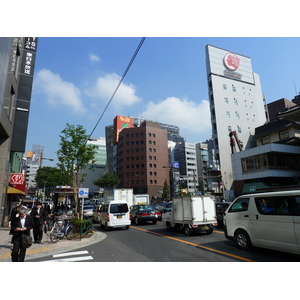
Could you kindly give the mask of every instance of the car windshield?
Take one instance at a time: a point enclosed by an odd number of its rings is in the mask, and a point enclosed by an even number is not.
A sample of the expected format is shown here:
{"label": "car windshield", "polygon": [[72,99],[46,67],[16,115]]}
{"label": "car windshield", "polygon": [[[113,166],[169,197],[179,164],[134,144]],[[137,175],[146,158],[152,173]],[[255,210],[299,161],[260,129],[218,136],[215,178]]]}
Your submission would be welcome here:
{"label": "car windshield", "polygon": [[155,210],[155,207],[152,205],[140,205],[139,208],[141,211],[146,210]]}
{"label": "car windshield", "polygon": [[120,203],[116,204],[111,204],[110,209],[110,213],[124,213],[128,212],[128,207],[127,203]]}

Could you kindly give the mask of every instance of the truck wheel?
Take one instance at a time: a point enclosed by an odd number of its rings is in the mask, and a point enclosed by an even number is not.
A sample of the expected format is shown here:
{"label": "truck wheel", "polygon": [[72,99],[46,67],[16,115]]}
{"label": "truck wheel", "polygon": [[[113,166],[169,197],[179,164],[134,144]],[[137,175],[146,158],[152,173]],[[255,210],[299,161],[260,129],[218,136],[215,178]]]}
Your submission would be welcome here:
{"label": "truck wheel", "polygon": [[191,230],[188,225],[185,225],[184,228],[184,232],[186,236],[190,236],[192,232],[191,231]]}
{"label": "truck wheel", "polygon": [[239,249],[246,250],[250,249],[252,245],[251,242],[249,235],[243,230],[237,230],[234,236],[234,240],[236,245]]}

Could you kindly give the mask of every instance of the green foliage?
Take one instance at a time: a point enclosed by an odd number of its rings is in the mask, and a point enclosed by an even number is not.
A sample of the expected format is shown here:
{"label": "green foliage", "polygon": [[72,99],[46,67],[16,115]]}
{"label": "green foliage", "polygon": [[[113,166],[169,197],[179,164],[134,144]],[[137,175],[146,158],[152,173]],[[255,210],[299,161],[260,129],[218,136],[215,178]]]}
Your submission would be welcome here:
{"label": "green foliage", "polygon": [[[72,186],[74,178],[73,179],[74,172],[80,173],[86,166],[95,162],[94,158],[95,156],[95,145],[86,145],[86,141],[88,137],[85,130],[82,125],[73,126],[67,123],[65,128],[62,132],[63,135],[60,135],[60,148],[57,152],[59,162],[58,165],[62,173],[63,179],[63,184]],[[84,180],[85,174],[80,174]]]}
{"label": "green foliage", "polygon": [[46,196],[49,196],[49,193],[54,187],[62,184],[63,177],[61,172],[58,168],[46,166],[45,167],[39,168],[37,171],[36,175],[35,180],[37,184],[37,187],[41,189],[45,187],[46,192]]}
{"label": "green foliage", "polygon": [[94,181],[94,184],[107,190],[111,190],[112,189],[116,186],[119,185],[120,182],[118,178],[115,174],[112,175],[108,173],[106,173],[100,178]]}
{"label": "green foliage", "polygon": [[163,201],[169,201],[170,199],[170,189],[168,185],[167,180],[165,179],[163,191],[162,195]]}

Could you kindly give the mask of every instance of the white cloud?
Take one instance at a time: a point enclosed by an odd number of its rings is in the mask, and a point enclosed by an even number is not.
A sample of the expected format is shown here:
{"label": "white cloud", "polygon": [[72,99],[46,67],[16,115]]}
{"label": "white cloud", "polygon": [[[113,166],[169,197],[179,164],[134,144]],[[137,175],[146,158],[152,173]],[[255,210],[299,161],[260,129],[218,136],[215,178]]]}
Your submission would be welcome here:
{"label": "white cloud", "polygon": [[89,58],[92,63],[96,62],[100,62],[101,61],[100,57],[95,54],[91,53],[89,54]]}
{"label": "white cloud", "polygon": [[36,74],[34,82],[35,86],[38,90],[43,92],[46,96],[47,102],[52,105],[60,108],[63,106],[68,107],[76,113],[82,113],[86,111],[82,103],[80,90],[72,83],[67,82],[62,79],[59,74],[56,74],[47,69],[42,69]]}
{"label": "white cloud", "polygon": [[211,122],[210,117],[209,102],[206,100],[196,103],[187,99],[181,99],[174,97],[168,97],[168,98],[158,103],[150,102],[147,105],[145,110],[141,113],[140,117],[144,119],[155,121],[167,124],[179,126],[181,136],[185,138],[187,142],[195,143],[203,141],[211,137]]}
{"label": "white cloud", "polygon": [[[104,76],[98,78],[94,87],[89,90],[86,90],[86,93],[90,96],[101,100],[105,102],[108,102],[119,83],[121,77],[114,73],[112,74],[107,74]],[[136,87],[132,84],[124,84],[124,81],[120,86],[113,99],[111,105],[119,108],[133,105],[138,103],[142,100],[136,94]]]}

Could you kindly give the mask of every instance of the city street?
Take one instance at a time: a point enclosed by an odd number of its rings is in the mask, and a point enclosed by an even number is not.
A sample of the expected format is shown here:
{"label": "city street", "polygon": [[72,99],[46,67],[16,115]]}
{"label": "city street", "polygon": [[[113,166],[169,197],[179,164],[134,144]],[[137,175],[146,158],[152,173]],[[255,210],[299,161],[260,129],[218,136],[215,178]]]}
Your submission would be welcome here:
{"label": "city street", "polygon": [[57,261],[61,262],[66,261],[103,262],[291,262],[300,261],[300,256],[258,248],[254,248],[250,251],[243,251],[236,248],[233,242],[226,239],[222,229],[216,228],[212,234],[208,235],[204,234],[191,236],[186,236],[181,232],[169,232],[163,227],[160,221],[156,225],[150,224],[137,225],[132,225],[129,230],[117,229],[106,231],[100,228],[99,224],[94,224],[94,230],[100,230],[108,236],[105,239],[98,243],[69,252],[37,259],[27,260],[28,262],[41,261]]}

